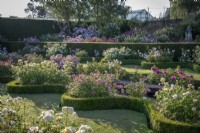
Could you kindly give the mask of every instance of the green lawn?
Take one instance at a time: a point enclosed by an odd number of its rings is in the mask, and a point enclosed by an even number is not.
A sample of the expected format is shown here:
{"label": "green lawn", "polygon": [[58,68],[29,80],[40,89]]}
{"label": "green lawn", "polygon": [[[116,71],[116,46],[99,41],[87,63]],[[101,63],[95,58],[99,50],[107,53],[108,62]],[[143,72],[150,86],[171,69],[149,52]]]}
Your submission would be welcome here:
{"label": "green lawn", "polygon": [[82,117],[92,119],[97,123],[107,123],[111,125],[116,128],[120,128],[121,132],[124,133],[147,133],[148,131],[147,122],[146,118],[144,114],[129,110],[97,110],[93,111],[78,111],[79,116]]}

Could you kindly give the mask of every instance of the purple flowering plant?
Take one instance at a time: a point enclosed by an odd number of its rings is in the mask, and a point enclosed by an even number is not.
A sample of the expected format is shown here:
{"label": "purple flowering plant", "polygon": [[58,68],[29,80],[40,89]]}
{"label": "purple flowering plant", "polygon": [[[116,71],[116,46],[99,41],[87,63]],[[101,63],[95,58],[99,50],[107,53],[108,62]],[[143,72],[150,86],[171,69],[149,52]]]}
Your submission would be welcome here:
{"label": "purple flowering plant", "polygon": [[115,78],[114,74],[102,74],[98,71],[94,71],[96,72],[91,73],[88,75],[77,75],[73,77],[73,81],[68,85],[66,86],[67,90],[67,92],[70,96],[75,97],[83,98],[84,97],[96,97],[113,96],[114,94],[114,90],[112,86],[113,81]]}
{"label": "purple flowering plant", "polygon": [[95,26],[90,26],[86,28],[79,28],[75,27],[73,30],[73,32],[72,37],[76,37],[80,35],[82,35],[82,37],[86,39],[87,38],[91,38],[97,36],[101,35],[100,34],[100,33]]}
{"label": "purple flowering plant", "polygon": [[79,58],[73,55],[67,55],[66,57],[61,54],[56,54],[58,55],[52,55],[50,58],[50,60],[57,64],[58,69],[64,69],[68,71],[68,73],[72,74],[70,75],[74,74],[77,74],[80,69],[81,69],[80,66],[79,62]]}
{"label": "purple flowering plant", "polygon": [[177,82],[181,85],[185,86],[189,84],[192,84],[193,82],[193,75],[189,75],[185,72],[179,68],[177,67],[175,70],[170,68],[162,70],[158,69],[158,68],[154,66],[150,69],[154,72],[148,75],[148,82],[156,84],[159,84],[160,83],[160,79],[162,78],[166,79],[164,80],[170,84],[175,84]]}

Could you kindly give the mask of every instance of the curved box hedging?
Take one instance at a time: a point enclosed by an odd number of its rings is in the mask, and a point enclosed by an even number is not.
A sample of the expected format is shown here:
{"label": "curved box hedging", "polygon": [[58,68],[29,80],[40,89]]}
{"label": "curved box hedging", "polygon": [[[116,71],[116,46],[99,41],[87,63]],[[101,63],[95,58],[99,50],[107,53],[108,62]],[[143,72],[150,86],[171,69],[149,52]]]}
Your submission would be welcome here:
{"label": "curved box hedging", "polygon": [[60,93],[60,94],[65,92],[65,90],[66,90],[64,85],[55,84],[51,84],[37,85],[21,85],[17,84],[17,81],[12,81],[6,84],[6,85],[8,93],[24,94],[32,94],[47,93]]}
{"label": "curved box hedging", "polygon": [[61,105],[64,106],[72,106],[77,110],[96,110],[115,109],[128,109],[133,110],[144,113],[150,121],[150,126],[153,130],[154,132],[159,133],[199,133],[200,131],[200,126],[193,126],[193,125],[181,122],[175,121],[168,119],[161,114],[153,108],[153,104],[148,101],[141,99],[137,98],[119,97],[112,97],[92,98],[73,98],[67,95],[68,94],[63,94],[61,97]]}
{"label": "curved box hedging", "polygon": [[178,62],[157,62],[153,63],[151,62],[147,62],[143,61],[142,63],[141,61],[141,67],[145,69],[151,69],[152,66],[155,66],[161,69],[172,68],[177,68],[175,67],[180,66],[182,68],[188,68],[193,69],[193,65],[191,64],[184,63]]}

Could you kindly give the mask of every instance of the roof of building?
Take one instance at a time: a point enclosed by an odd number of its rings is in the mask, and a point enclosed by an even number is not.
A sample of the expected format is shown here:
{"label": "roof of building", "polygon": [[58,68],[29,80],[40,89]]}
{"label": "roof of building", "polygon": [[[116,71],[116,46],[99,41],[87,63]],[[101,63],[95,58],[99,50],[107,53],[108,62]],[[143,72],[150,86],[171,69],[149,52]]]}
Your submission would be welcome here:
{"label": "roof of building", "polygon": [[137,10],[133,10],[128,13],[129,15],[130,13],[132,18],[136,17],[143,12],[146,12],[149,16],[150,17],[154,18],[153,17],[149,12],[148,12],[144,9],[141,9]]}

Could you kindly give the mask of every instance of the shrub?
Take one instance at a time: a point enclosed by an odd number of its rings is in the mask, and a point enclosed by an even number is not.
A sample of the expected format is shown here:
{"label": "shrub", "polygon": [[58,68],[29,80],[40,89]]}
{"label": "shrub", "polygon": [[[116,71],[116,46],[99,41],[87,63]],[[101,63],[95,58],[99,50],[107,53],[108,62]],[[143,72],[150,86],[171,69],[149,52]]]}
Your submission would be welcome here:
{"label": "shrub", "polygon": [[49,58],[51,55],[60,54],[66,55],[67,53],[67,48],[66,50],[67,44],[57,44],[59,43],[53,44],[54,43],[50,44],[51,43],[48,44],[44,47],[48,50],[46,50],[46,54]]}
{"label": "shrub", "polygon": [[181,69],[177,68],[174,70],[170,68],[164,70],[160,70],[154,66],[150,69],[154,72],[148,75],[148,79],[150,83],[158,84],[161,83],[160,80],[162,78],[164,78],[166,82],[168,82],[170,84],[175,84],[177,81],[180,85],[187,86],[189,83],[190,85],[193,81],[193,77],[192,75],[188,75],[183,71]]}
{"label": "shrub", "polygon": [[155,38],[150,34],[149,34],[146,32],[140,32],[142,33],[137,33],[133,35],[125,37],[124,41],[127,42],[132,43],[137,42],[146,43],[150,43],[157,42],[156,38]]}
{"label": "shrub", "polygon": [[77,28],[77,27],[73,29],[73,31],[72,36],[75,37],[80,36],[81,35],[84,39],[87,38],[91,38],[97,36],[101,35],[100,34],[100,33],[97,29],[96,27],[91,25],[92,26],[90,26],[86,28]]}
{"label": "shrub", "polygon": [[43,54],[44,53],[44,49],[39,46],[26,45],[22,50],[21,52],[23,55],[33,53],[39,54]]}
{"label": "shrub", "polygon": [[195,64],[193,66],[193,70],[198,73],[200,73],[200,66]]}
{"label": "shrub", "polygon": [[36,53],[32,54],[28,54],[24,55],[24,60],[28,62],[28,63],[32,62],[33,63],[42,63],[40,62],[44,61],[43,56],[38,54],[34,54]]}
{"label": "shrub", "polygon": [[87,54],[86,50],[82,50],[75,52],[75,56],[80,57],[88,57],[88,52]]}
{"label": "shrub", "polygon": [[157,36],[157,42],[169,42],[170,40],[168,35],[164,34],[163,34],[159,36]]}
{"label": "shrub", "polygon": [[67,92],[70,96],[82,98],[85,97],[98,97],[111,96],[113,95],[112,82],[114,79],[114,75],[110,74],[101,74],[101,73],[97,71],[93,73],[90,73],[90,75],[82,75],[74,76],[73,78],[73,82],[68,85],[67,88]]}
{"label": "shrub", "polygon": [[49,61],[44,61],[40,63],[28,63],[24,62],[21,60],[18,61],[18,66],[13,66],[13,72],[16,79],[23,85],[37,85],[49,83],[50,84],[65,84],[69,82],[70,78],[69,74],[71,73],[66,69],[57,69],[57,64],[54,63]]}
{"label": "shrub", "polygon": [[0,53],[0,61],[5,61],[9,59],[9,57],[5,54]]}
{"label": "shrub", "polygon": [[190,50],[188,49],[186,50],[182,48],[181,50],[182,52],[181,53],[181,57],[180,55],[179,61],[183,63],[192,63],[192,55]]}
{"label": "shrub", "polygon": [[170,27],[166,27],[161,29],[160,29],[155,32],[154,35],[157,39],[158,42],[168,42],[175,37],[177,36],[173,33],[175,32],[174,29],[175,28]]}
{"label": "shrub", "polygon": [[174,120],[181,121],[185,122],[192,123],[195,125],[199,125],[200,123],[200,99],[200,95],[199,91],[193,90],[193,86],[190,84],[188,84],[188,87],[183,87],[180,83],[180,86],[178,83],[170,86],[168,83],[164,83],[164,85],[163,89],[159,90],[156,95],[156,101],[157,99],[156,107],[158,110],[168,118]]}
{"label": "shrub", "polygon": [[195,40],[195,42],[200,42],[200,35],[196,35]]}
{"label": "shrub", "polygon": [[108,38],[118,36],[120,33],[120,27],[115,23],[108,23],[102,30],[102,34],[106,36]]}
{"label": "shrub", "polygon": [[120,60],[121,59],[136,59],[140,58],[139,55],[139,50],[138,52],[134,51],[131,50],[131,49],[123,47],[119,48],[110,48],[104,51],[103,54],[104,58],[107,60],[111,61],[116,59]]}
{"label": "shrub", "polygon": [[104,63],[102,62],[98,62],[94,60],[91,62],[87,62],[87,66],[88,67],[84,68],[84,72],[85,74],[89,74],[93,72],[98,71],[103,74],[115,74],[116,78],[120,78],[124,76],[126,73],[126,71],[122,69],[119,61],[117,60],[116,60],[109,62]]}
{"label": "shrub", "polygon": [[12,75],[11,65],[13,64],[11,64],[12,60],[10,59],[11,60],[4,61],[0,61],[0,76],[5,76]]}
{"label": "shrub", "polygon": [[128,84],[124,87],[127,95],[129,95],[133,97],[141,97],[146,95],[148,91],[149,93],[150,91],[150,89],[146,88],[145,87],[144,83],[142,82],[134,82],[136,83],[132,83]]}
{"label": "shrub", "polygon": [[175,50],[170,51],[169,49],[163,49],[163,50],[160,48],[156,49],[158,48],[153,48],[149,50],[147,56],[146,55],[146,60],[149,62],[172,62],[173,60]]}
{"label": "shrub", "polygon": [[58,55],[53,55],[50,57],[50,61],[51,60],[55,63],[57,64],[58,69],[63,69],[67,70],[67,71],[70,75],[79,73],[79,71],[82,71],[81,65],[79,63],[79,59],[75,56],[71,55],[67,55],[65,58],[62,54],[56,54]]}
{"label": "shrub", "polygon": [[194,50],[193,56],[194,62],[195,63],[199,65],[200,65],[200,47],[198,46],[196,46]]}

